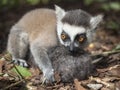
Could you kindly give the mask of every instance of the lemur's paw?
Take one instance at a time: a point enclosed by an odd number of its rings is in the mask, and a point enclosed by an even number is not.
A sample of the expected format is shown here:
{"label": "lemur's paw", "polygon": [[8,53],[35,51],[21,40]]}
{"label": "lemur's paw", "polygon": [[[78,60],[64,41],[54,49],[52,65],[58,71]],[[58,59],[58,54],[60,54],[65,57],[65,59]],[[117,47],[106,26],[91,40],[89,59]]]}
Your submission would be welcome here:
{"label": "lemur's paw", "polygon": [[53,70],[47,69],[49,70],[45,70],[47,71],[45,72],[43,77],[42,78],[42,83],[45,84],[53,84],[55,81],[54,74],[54,70],[52,69]]}
{"label": "lemur's paw", "polygon": [[24,67],[28,67],[28,65],[26,61],[22,59],[17,59],[12,61],[14,62],[14,63]]}

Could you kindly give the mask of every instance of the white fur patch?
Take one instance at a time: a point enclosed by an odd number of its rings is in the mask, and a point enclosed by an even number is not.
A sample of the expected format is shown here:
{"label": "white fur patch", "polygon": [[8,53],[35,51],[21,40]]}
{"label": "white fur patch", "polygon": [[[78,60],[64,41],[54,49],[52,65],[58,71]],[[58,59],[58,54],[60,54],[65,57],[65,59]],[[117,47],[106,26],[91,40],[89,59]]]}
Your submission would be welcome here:
{"label": "white fur patch", "polygon": [[55,6],[55,11],[57,18],[57,20],[61,20],[65,15],[66,11],[65,13],[65,10],[60,7],[56,5]]}
{"label": "white fur patch", "polygon": [[64,45],[64,43],[61,38],[61,34],[63,30],[62,28],[63,26],[62,22],[58,21],[57,22],[57,33],[59,40],[62,45]]}
{"label": "white fur patch", "polygon": [[103,17],[103,15],[98,15],[96,16],[91,18],[90,23],[92,27],[92,29],[96,28],[98,24],[102,21]]}
{"label": "white fur patch", "polygon": [[86,32],[85,28],[81,26],[81,27],[67,24],[66,22],[63,26],[63,30],[68,34],[72,41],[73,41],[76,35],[78,34],[85,33]]}

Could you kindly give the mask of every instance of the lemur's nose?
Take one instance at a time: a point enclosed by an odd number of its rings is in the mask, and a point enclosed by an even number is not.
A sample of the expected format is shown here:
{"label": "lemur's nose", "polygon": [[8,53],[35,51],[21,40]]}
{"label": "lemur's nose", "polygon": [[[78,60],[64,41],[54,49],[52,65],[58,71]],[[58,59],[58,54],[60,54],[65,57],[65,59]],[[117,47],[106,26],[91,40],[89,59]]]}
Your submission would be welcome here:
{"label": "lemur's nose", "polygon": [[74,51],[74,44],[72,42],[69,47],[69,51],[72,52]]}

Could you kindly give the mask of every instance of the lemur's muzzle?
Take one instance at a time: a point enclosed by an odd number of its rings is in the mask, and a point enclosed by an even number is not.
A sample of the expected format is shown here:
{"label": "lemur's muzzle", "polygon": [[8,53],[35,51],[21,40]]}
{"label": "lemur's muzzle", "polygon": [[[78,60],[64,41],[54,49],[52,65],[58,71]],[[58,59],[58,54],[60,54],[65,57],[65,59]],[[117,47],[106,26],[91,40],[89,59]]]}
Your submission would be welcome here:
{"label": "lemur's muzzle", "polygon": [[72,52],[74,51],[74,44],[72,42],[69,47],[69,51]]}
{"label": "lemur's muzzle", "polygon": [[72,53],[77,51],[79,49],[73,45],[75,44],[73,43],[71,43],[69,47],[69,51],[72,52]]}

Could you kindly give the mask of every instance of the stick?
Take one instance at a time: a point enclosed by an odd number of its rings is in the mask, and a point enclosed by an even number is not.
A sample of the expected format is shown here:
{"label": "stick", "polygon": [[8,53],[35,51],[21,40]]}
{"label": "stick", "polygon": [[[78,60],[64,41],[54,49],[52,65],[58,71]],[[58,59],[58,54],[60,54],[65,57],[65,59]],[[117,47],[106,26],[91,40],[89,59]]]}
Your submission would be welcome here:
{"label": "stick", "polygon": [[19,71],[15,65],[16,64],[12,64],[15,66],[13,66],[21,78],[24,79],[25,82],[25,78],[24,77]]}
{"label": "stick", "polygon": [[98,55],[106,56],[111,54],[120,53],[120,50],[117,50],[113,51],[108,51],[100,53],[95,53],[90,56],[100,56]]}
{"label": "stick", "polygon": [[[120,50],[115,50],[117,51],[108,51],[100,53],[95,53],[90,55],[93,57],[95,57],[100,56],[100,57],[92,61],[93,64],[97,63],[103,59],[105,55],[106,56],[111,55],[111,54],[120,53]],[[102,58],[102,56],[103,56],[103,57]]]}
{"label": "stick", "polygon": [[1,90],[6,90],[19,84],[25,81],[24,80],[24,79],[21,80],[8,86],[2,89],[0,89]]}

